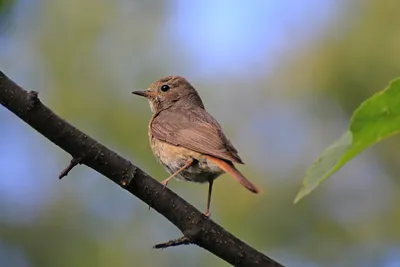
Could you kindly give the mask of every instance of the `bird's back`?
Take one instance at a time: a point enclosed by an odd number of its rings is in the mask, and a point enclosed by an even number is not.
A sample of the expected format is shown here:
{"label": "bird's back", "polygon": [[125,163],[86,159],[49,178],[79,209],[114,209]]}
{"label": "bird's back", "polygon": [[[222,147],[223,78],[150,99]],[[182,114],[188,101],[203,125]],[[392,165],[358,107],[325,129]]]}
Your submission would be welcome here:
{"label": "bird's back", "polygon": [[155,114],[152,119],[149,126],[150,130],[150,135],[161,140],[177,146],[182,146],[193,150],[197,152],[209,155],[236,163],[244,164],[243,163],[236,150],[228,138],[224,134],[220,125],[204,108],[197,106],[190,106],[183,104],[181,105],[177,104]]}

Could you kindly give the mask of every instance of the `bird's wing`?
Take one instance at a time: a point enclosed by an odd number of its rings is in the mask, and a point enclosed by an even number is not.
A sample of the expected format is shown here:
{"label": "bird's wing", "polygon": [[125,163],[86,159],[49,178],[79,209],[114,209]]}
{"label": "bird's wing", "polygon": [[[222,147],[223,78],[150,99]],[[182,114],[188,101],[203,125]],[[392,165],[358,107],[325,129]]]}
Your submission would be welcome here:
{"label": "bird's wing", "polygon": [[204,109],[197,107],[196,108],[186,109],[181,109],[177,108],[164,110],[155,115],[150,125],[151,134],[156,138],[177,146],[181,146],[203,154],[209,155],[236,163],[244,164],[229,139],[225,136],[218,122]]}

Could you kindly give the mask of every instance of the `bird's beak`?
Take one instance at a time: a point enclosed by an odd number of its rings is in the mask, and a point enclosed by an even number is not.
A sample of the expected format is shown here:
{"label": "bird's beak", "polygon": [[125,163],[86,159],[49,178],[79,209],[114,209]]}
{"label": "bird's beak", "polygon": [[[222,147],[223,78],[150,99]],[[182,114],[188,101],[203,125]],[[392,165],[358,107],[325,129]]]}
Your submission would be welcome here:
{"label": "bird's beak", "polygon": [[156,92],[152,92],[148,90],[143,90],[145,91],[137,91],[131,92],[134,94],[145,97],[146,98],[152,97],[156,97],[157,95],[157,93]]}
{"label": "bird's beak", "polygon": [[133,94],[145,97],[147,98],[149,95],[150,94],[146,91],[133,91],[132,94]]}

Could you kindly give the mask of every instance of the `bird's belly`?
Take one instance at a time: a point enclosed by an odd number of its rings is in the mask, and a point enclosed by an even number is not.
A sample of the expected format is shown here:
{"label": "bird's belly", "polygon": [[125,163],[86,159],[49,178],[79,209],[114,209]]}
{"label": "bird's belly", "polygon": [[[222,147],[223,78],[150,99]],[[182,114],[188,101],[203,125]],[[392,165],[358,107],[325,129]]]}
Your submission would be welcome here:
{"label": "bird's belly", "polygon": [[188,163],[189,160],[194,159],[194,162],[174,177],[181,180],[182,180],[200,183],[209,182],[207,181],[215,179],[219,176],[224,173],[224,171],[202,154],[183,147],[172,145],[168,143],[157,139],[151,136],[151,147],[155,156],[164,167],[168,173],[172,175]]}

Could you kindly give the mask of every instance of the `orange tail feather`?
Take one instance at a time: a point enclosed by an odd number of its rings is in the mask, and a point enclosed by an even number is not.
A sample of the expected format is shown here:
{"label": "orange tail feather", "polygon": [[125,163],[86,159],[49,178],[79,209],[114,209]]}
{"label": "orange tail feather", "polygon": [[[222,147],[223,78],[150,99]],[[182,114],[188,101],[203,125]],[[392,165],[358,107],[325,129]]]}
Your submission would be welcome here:
{"label": "orange tail feather", "polygon": [[239,183],[250,191],[256,194],[261,193],[261,190],[256,186],[248,180],[237,170],[233,164],[224,160],[216,158],[211,156],[206,156],[223,170],[228,173],[239,182]]}

